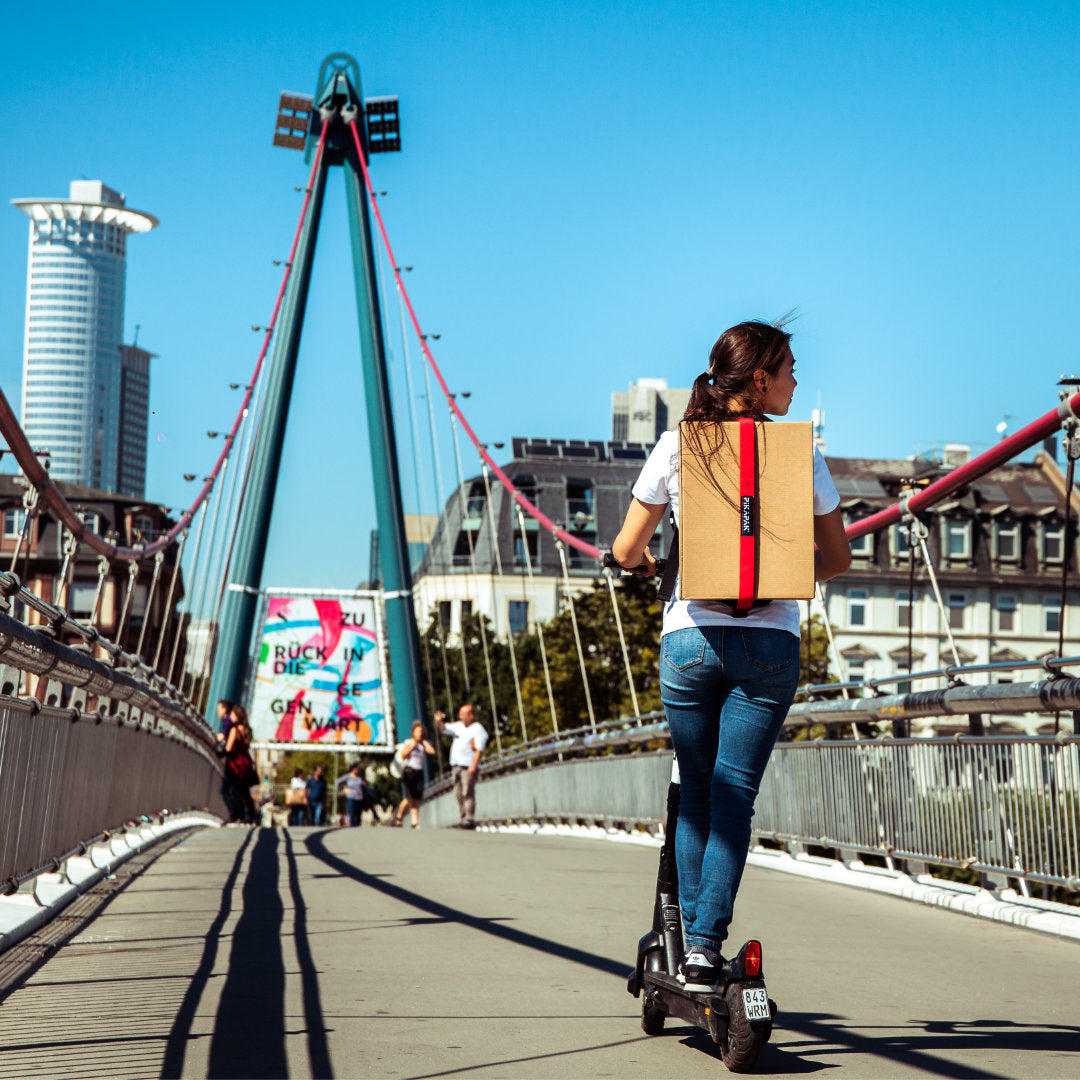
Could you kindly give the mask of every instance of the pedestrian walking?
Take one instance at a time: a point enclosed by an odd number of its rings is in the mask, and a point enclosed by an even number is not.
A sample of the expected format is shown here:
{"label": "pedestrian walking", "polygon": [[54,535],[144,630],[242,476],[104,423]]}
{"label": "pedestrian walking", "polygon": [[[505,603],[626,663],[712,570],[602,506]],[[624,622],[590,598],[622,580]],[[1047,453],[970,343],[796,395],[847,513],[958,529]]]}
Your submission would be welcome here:
{"label": "pedestrian walking", "polygon": [[324,824],[326,798],[328,785],[324,775],[323,765],[316,765],[311,775],[306,782],[306,803],[307,825],[320,826]]}
{"label": "pedestrian walking", "polygon": [[423,723],[418,720],[413,722],[410,738],[405,741],[397,752],[400,759],[403,763],[402,780],[402,789],[403,797],[392,820],[395,826],[402,826],[406,809],[409,809],[412,829],[419,828],[419,808],[423,799],[425,757],[429,754],[434,756],[436,748],[426,739]]}
{"label": "pedestrian walking", "polygon": [[307,805],[306,782],[305,774],[303,768],[296,768],[285,795],[285,799],[288,810],[288,825],[295,826],[306,824],[307,820]]}
{"label": "pedestrian walking", "polygon": [[337,781],[337,788],[343,788],[346,798],[346,817],[350,827],[358,827],[362,825],[361,814],[368,797],[367,785],[361,773],[361,763],[357,760],[351,766],[347,774]]}
{"label": "pedestrian walking", "polygon": [[440,734],[449,733],[454,737],[449,756],[455,794],[459,807],[460,821],[453,827],[471,830],[475,828],[475,791],[480,758],[488,742],[488,733],[476,719],[473,704],[466,703],[459,708],[459,721],[447,723],[443,712],[435,712],[435,721]]}

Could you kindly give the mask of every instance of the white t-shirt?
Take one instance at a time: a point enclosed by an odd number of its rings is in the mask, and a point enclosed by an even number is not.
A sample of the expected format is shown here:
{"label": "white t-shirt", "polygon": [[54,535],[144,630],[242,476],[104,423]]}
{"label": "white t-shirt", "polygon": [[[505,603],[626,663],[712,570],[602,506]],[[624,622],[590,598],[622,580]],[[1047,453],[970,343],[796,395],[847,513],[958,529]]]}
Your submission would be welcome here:
{"label": "white t-shirt", "polygon": [[451,766],[470,766],[473,761],[476,751],[483,751],[488,741],[488,733],[478,721],[468,725],[458,721],[444,723],[444,731],[454,735],[454,740],[450,748],[449,761]]}
{"label": "white t-shirt", "polygon": [[[662,634],[694,626],[715,625],[755,626],[784,629],[799,637],[799,604],[793,600],[776,600],[748,612],[745,616],[737,618],[727,613],[731,608],[715,601],[701,600],[686,601],[679,598],[679,581],[678,577],[671,598],[664,608]],[[679,520],[678,466],[678,431],[667,431],[660,437],[632,489],[633,496],[643,503],[651,505],[670,504],[677,524]],[[822,516],[836,509],[840,500],[823,457],[815,446],[813,457],[814,516]]]}

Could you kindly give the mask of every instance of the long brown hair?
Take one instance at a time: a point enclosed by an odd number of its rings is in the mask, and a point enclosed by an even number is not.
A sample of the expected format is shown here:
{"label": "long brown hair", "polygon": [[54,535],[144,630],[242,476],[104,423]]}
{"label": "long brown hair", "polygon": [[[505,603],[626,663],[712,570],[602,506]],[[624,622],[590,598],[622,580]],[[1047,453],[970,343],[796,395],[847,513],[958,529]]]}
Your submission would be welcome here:
{"label": "long brown hair", "polygon": [[724,421],[746,416],[762,419],[762,395],[753,378],[755,371],[762,370],[769,376],[775,375],[787,351],[791,336],[783,327],[790,321],[789,315],[773,324],[757,321],[743,322],[724,331],[710,350],[708,369],[695,379],[683,421]]}
{"label": "long brown hair", "polygon": [[[771,377],[775,375],[786,355],[792,335],[784,329],[793,316],[788,315],[773,323],[746,321],[725,330],[710,350],[708,369],[695,379],[682,422],[716,423],[750,417],[758,421],[766,419],[762,411],[763,395],[754,378],[754,372],[761,370]],[[719,428],[717,441],[703,439],[699,428],[691,427],[687,429],[687,447],[705,466],[711,482],[729,505],[735,506],[734,500],[724,489],[711,466],[723,449],[723,430]]]}
{"label": "long brown hair", "polygon": [[245,747],[251,742],[253,733],[250,727],[246,710],[243,706],[237,704],[233,706],[232,710],[233,726],[240,729],[237,737],[244,743]]}

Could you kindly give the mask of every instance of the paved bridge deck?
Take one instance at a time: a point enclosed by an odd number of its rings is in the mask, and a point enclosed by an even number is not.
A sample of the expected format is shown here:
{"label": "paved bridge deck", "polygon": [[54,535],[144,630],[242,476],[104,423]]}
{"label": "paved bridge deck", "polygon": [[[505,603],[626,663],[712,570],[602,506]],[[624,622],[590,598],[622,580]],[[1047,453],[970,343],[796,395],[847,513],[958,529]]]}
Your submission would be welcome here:
{"label": "paved bridge deck", "polygon": [[[637,937],[648,925],[655,850],[597,840],[364,828],[357,830],[208,830],[195,833],[151,863],[0,1005],[0,1076],[127,1077],[715,1077],[724,1071],[707,1038],[673,1021],[662,1037],[644,1037],[624,981]],[[763,938],[768,985],[781,1010],[773,1041],[762,1053],[758,1073],[780,1077],[826,1071],[830,1076],[1073,1077],[1080,1074],[1076,945],[891,899],[751,868],[741,893],[734,936]]]}

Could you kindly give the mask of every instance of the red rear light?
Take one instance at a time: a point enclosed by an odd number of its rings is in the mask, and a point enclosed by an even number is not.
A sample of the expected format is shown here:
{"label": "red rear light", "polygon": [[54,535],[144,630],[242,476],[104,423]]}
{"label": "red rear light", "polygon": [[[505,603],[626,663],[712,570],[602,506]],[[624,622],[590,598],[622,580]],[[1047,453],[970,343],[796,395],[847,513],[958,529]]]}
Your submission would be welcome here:
{"label": "red rear light", "polygon": [[746,977],[756,978],[760,976],[762,967],[762,950],[760,942],[751,939],[746,946],[744,956],[744,968]]}

